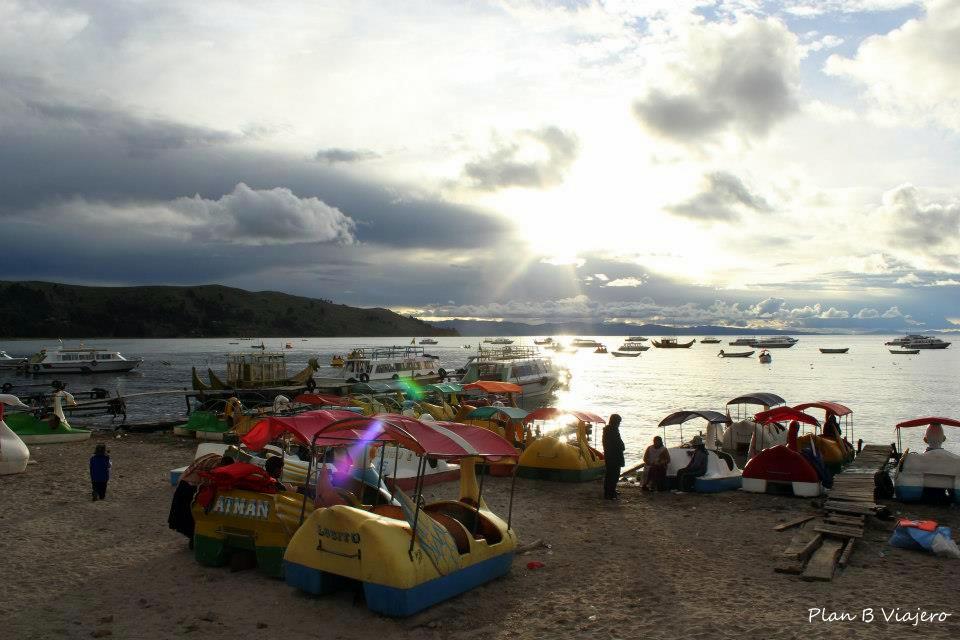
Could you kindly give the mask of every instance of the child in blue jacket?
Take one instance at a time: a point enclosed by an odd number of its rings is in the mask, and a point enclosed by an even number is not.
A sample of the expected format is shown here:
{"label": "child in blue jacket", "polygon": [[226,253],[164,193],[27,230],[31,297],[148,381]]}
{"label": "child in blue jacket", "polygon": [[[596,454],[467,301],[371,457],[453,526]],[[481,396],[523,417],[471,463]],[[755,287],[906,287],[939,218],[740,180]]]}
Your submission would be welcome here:
{"label": "child in blue jacket", "polygon": [[111,463],[105,444],[98,444],[95,449],[95,453],[90,459],[90,475],[92,486],[92,500],[105,499],[107,485],[110,475]]}

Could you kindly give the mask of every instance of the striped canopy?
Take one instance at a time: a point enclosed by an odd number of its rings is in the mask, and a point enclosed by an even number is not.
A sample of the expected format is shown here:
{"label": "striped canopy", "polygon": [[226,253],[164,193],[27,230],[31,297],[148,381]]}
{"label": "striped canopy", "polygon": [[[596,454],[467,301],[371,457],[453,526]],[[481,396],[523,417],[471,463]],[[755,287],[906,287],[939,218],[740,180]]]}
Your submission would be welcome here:
{"label": "striped canopy", "polygon": [[584,423],[588,423],[605,424],[606,421],[601,417],[595,414],[589,412],[572,410],[565,410],[552,407],[542,407],[535,410],[525,417],[525,422],[551,420],[564,415],[569,415]]}

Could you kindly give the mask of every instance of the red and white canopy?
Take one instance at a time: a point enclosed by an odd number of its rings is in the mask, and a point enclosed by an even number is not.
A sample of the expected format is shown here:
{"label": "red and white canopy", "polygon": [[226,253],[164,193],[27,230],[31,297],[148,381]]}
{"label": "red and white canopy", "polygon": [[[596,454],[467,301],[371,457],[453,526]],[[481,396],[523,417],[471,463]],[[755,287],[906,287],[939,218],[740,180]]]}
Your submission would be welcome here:
{"label": "red and white canopy", "polygon": [[923,417],[902,422],[896,425],[896,429],[914,427],[927,426],[931,424],[939,424],[942,426],[947,426],[960,427],[960,421],[954,419],[941,417]]}
{"label": "red and white canopy", "polygon": [[590,423],[605,424],[605,420],[601,417],[592,413],[583,411],[567,410],[551,407],[543,407],[534,410],[524,418],[524,422],[541,421],[549,420],[566,415],[573,416],[578,420],[585,423]]}

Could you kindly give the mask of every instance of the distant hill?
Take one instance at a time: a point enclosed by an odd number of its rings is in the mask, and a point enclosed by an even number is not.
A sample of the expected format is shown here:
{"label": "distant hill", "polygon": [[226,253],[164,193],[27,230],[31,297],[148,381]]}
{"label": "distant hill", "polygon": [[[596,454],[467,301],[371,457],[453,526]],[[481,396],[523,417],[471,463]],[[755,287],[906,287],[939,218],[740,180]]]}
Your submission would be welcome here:
{"label": "distant hill", "polygon": [[550,336],[554,335],[615,336],[641,335],[648,336],[699,335],[805,335],[811,333],[800,330],[785,330],[716,326],[709,325],[688,327],[679,327],[651,324],[643,324],[574,322],[534,324],[515,322],[504,322],[456,319],[435,322],[435,326],[456,330],[463,336]]}
{"label": "distant hill", "polygon": [[188,286],[91,287],[41,282],[0,282],[0,338],[80,338],[119,337],[142,338],[178,337],[247,337],[260,338],[305,336],[328,337],[386,337],[457,336],[454,328],[439,328],[418,319],[402,316],[383,308],[362,309],[333,303],[327,300],[307,298],[276,292],[253,292],[218,285]]}

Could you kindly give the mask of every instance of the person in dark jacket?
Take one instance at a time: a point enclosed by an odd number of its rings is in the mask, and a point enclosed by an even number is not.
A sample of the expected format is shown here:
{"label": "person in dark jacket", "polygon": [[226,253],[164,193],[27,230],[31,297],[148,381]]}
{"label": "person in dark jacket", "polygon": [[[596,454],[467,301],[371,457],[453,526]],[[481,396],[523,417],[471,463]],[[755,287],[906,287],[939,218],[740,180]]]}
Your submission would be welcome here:
{"label": "person in dark jacket", "polygon": [[90,477],[92,485],[92,500],[105,499],[107,485],[110,476],[111,462],[105,444],[98,444],[95,448],[95,454],[90,458],[89,467]]}
{"label": "person in dark jacket", "polygon": [[604,495],[605,499],[613,500],[617,498],[616,486],[620,476],[620,469],[625,465],[624,456],[625,446],[619,431],[622,418],[619,414],[612,414],[607,425],[603,428],[602,444],[605,464]]}
{"label": "person in dark jacket", "polygon": [[695,478],[705,475],[707,470],[708,454],[701,436],[697,435],[690,440],[693,447],[690,453],[691,458],[687,466],[677,471],[677,486],[679,490],[684,492],[694,490]]}

